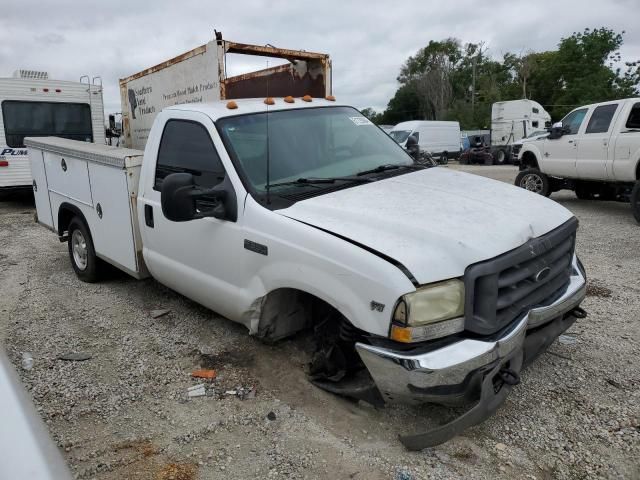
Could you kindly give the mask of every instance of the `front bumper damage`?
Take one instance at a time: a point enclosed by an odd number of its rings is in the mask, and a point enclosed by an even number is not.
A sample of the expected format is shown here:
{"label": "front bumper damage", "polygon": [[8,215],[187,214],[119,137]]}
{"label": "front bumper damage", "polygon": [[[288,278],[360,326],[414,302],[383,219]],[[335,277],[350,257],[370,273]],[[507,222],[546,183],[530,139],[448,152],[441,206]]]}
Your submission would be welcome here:
{"label": "front bumper damage", "polygon": [[357,342],[356,349],[386,403],[434,403],[446,405],[462,405],[474,403],[467,412],[448,423],[428,432],[399,437],[403,444],[410,450],[418,450],[443,443],[470,427],[480,423],[493,414],[506,398],[513,385],[517,384],[520,370],[541,353],[578,318],[583,318],[586,314],[579,306],[586,294],[586,278],[576,263],[568,285],[560,297],[551,304],[533,309],[496,336],[479,338],[465,338],[441,348],[419,352],[398,351]]}

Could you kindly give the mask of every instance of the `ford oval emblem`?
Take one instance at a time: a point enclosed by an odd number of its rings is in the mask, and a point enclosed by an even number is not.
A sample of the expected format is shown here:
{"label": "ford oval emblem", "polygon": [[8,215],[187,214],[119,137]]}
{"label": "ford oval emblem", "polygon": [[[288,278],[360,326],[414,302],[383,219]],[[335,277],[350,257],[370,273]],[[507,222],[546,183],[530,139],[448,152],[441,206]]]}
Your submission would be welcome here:
{"label": "ford oval emblem", "polygon": [[535,278],[535,282],[539,282],[542,281],[548,277],[551,272],[551,268],[549,267],[545,267],[536,274]]}

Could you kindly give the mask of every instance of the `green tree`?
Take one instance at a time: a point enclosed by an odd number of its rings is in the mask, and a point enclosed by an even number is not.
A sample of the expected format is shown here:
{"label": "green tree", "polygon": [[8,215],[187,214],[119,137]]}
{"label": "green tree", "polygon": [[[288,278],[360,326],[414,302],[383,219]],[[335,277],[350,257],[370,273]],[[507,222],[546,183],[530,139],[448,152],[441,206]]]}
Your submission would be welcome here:
{"label": "green tree", "polygon": [[360,109],[360,112],[372,122],[376,124],[380,124],[379,120],[380,120],[381,115],[372,108],[370,107],[365,107],[367,108]]}
{"label": "green tree", "polygon": [[440,41],[433,41],[405,61],[398,76],[400,86],[379,119],[382,123],[394,123],[414,119],[456,119],[464,129],[489,128],[491,105],[497,101],[531,98],[542,104],[555,119],[559,119],[575,106],[637,95],[640,82],[640,62],[631,62],[621,65],[620,49],[625,35],[604,27],[593,30],[587,29],[560,40],[557,50],[544,52],[506,53],[501,60],[492,60],[483,44],[461,44],[459,40],[451,38]]}

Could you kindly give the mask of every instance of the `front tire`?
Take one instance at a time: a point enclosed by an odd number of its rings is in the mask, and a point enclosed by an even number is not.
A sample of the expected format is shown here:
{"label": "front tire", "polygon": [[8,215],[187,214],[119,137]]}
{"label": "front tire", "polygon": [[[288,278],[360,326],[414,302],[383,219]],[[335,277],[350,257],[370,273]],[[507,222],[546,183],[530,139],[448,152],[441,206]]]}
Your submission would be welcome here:
{"label": "front tire", "polygon": [[631,202],[632,212],[637,222],[640,223],[640,180],[637,180],[632,190],[631,197],[630,196]]}
{"label": "front tire", "polygon": [[76,274],[80,280],[89,283],[93,283],[99,280],[100,261],[96,255],[91,236],[88,228],[80,217],[74,217],[71,221],[68,228],[68,247],[71,264]]}
{"label": "front tire", "polygon": [[549,177],[537,169],[528,169],[519,172],[515,180],[514,184],[529,191],[548,197],[551,193],[551,187]]}

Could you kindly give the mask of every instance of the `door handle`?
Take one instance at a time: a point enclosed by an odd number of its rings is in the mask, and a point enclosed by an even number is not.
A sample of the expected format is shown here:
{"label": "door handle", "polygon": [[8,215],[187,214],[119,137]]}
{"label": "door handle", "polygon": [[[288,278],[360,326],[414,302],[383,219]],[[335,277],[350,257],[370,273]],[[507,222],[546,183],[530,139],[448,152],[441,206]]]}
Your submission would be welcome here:
{"label": "door handle", "polygon": [[569,140],[568,142],[569,144],[573,144],[575,142],[573,140]]}
{"label": "door handle", "polygon": [[145,216],[145,223],[147,227],[154,228],[154,223],[153,208],[151,205],[145,204],[144,208]]}

